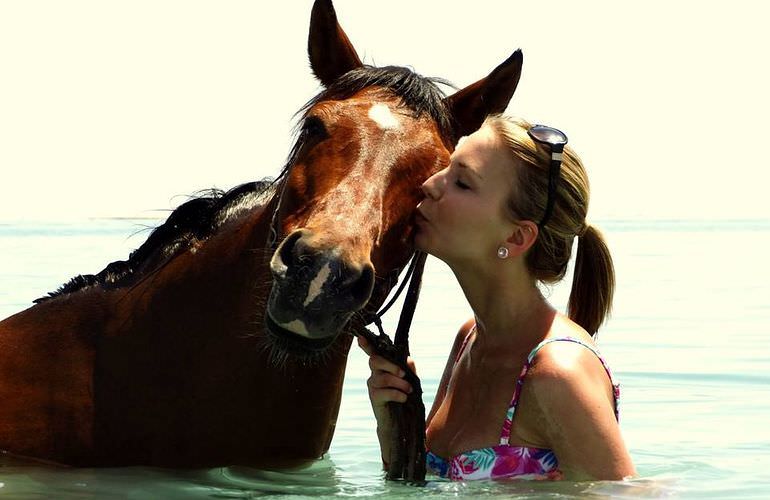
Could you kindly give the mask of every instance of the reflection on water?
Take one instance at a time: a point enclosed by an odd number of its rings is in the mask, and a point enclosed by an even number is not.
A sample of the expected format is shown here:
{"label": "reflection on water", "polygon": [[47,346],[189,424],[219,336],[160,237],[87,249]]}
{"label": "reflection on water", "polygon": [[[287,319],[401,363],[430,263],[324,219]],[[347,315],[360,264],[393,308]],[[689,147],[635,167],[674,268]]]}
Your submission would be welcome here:
{"label": "reflection on water", "polygon": [[524,498],[632,498],[665,496],[674,490],[673,480],[660,480],[641,479],[617,482],[538,482],[510,481],[459,483],[442,480],[429,481],[424,487],[385,482],[383,474],[375,473],[366,480],[353,482],[327,457],[303,468],[281,471],[256,470],[244,467],[231,467],[186,471],[141,467],[101,469],[80,469],[47,467],[5,459],[0,469],[0,495],[7,498],[22,499],[54,496],[58,498],[193,499],[238,499],[277,495],[286,498],[349,496],[381,497],[390,499],[401,498],[494,496]]}
{"label": "reflection on water", "polygon": [[[351,496],[394,498],[492,497],[497,498],[654,498],[670,496],[696,498],[764,498],[770,495],[770,427],[766,423],[770,410],[770,353],[766,348],[770,330],[770,267],[761,265],[770,246],[770,221],[738,221],[722,223],[690,221],[614,222],[603,224],[617,265],[618,287],[613,317],[603,330],[599,346],[622,385],[621,426],[641,478],[615,482],[491,482],[457,483],[434,479],[422,488],[384,481],[371,411],[366,393],[367,364],[365,357],[355,346],[350,354],[337,430],[328,456],[301,469],[268,471],[239,467],[184,471],[139,467],[107,469],[74,469],[42,466],[0,455],[0,496],[7,498],[186,498],[252,498],[277,495],[287,498]],[[109,262],[124,258],[146,238],[146,233],[127,238],[147,221],[88,221],[81,224],[0,225],[0,319],[29,306],[32,300],[54,289],[76,274],[98,272]],[[426,406],[430,407],[456,328],[470,315],[464,300],[447,268],[429,259],[421,298],[412,329],[412,354],[423,382]],[[570,282],[546,291],[555,306],[564,309]],[[395,331],[396,309],[385,320],[386,331]]]}
{"label": "reflection on water", "polygon": [[141,467],[95,469],[55,468],[29,464],[4,464],[0,469],[0,495],[12,498],[39,498],[43,495],[59,498],[148,498],[171,499],[224,498],[242,499],[274,494],[308,496],[334,496],[342,490],[331,461],[327,458],[315,462],[304,468],[282,471],[270,471],[251,469],[243,467],[231,467],[202,470],[175,470]]}

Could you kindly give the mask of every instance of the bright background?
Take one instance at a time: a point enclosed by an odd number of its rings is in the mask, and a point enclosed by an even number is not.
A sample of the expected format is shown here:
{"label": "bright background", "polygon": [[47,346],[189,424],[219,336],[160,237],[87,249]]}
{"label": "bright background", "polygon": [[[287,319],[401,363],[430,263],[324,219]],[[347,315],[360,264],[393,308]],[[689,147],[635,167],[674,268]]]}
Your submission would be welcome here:
{"label": "bright background", "polygon": [[[0,2],[0,221],[79,219],[86,217],[159,217],[201,188],[229,188],[240,183],[277,174],[289,149],[293,113],[318,90],[307,65],[306,42],[311,1],[264,2],[140,1],[16,1]],[[403,0],[380,1],[336,0],[338,18],[366,63],[410,65],[424,75],[444,77],[462,87],[487,74],[519,46],[525,57],[522,80],[509,112],[564,129],[588,168],[593,185],[591,218],[756,218],[770,215],[763,193],[769,165],[763,146],[768,134],[768,10],[764,2],[665,2],[475,1],[471,3]]]}
{"label": "bright background", "polygon": [[[366,63],[411,65],[421,74],[445,77],[461,87],[483,77],[519,46],[525,53],[523,76],[509,112],[564,129],[589,170],[593,188],[590,216],[605,230],[616,265],[618,284],[613,317],[601,332],[601,348],[623,385],[622,428],[641,478],[631,483],[433,485],[433,489],[410,490],[412,497],[480,496],[541,498],[549,493],[567,498],[610,497],[767,498],[770,487],[767,459],[770,453],[769,403],[770,267],[763,264],[770,244],[770,206],[765,195],[769,100],[767,7],[762,2],[578,2],[393,0],[387,1],[335,0],[339,18]],[[318,89],[307,65],[306,42],[311,1],[260,2],[0,0],[0,319],[15,313],[78,273],[95,273],[139,246],[158,219],[199,189],[223,188],[277,174],[290,147],[293,115]],[[297,487],[301,477],[267,477],[230,468],[190,473],[137,468],[115,470],[2,468],[0,491],[15,497],[210,498],[211,492],[252,499],[255,491],[400,497],[407,492],[382,481],[371,411],[362,381],[368,374],[365,356],[356,348],[350,355],[338,428],[329,456],[309,472],[324,485]],[[457,325],[471,314],[447,267],[430,258],[413,329],[412,348],[430,404]],[[563,311],[570,280],[547,292],[553,304]],[[397,316],[394,310],[385,321],[391,333]]]}

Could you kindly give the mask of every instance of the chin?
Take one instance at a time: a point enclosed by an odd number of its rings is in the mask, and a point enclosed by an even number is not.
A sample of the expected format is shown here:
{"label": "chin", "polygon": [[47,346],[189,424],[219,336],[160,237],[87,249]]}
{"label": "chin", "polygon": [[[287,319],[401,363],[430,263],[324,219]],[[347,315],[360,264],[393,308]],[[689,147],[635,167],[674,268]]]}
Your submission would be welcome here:
{"label": "chin", "polygon": [[416,250],[427,253],[430,253],[430,249],[426,241],[426,235],[420,229],[414,236],[413,243]]}
{"label": "chin", "polygon": [[437,254],[437,249],[433,246],[430,245],[423,241],[418,241],[418,239],[414,239],[414,246],[416,250],[441,259],[440,255]]}

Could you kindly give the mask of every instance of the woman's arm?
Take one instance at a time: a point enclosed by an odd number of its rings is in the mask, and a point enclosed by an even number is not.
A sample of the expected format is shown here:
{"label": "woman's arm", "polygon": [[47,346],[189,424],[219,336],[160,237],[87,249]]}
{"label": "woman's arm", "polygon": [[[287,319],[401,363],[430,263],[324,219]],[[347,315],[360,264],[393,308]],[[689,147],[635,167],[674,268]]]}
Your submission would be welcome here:
{"label": "woman's arm", "polygon": [[589,350],[576,344],[564,342],[554,342],[541,350],[526,380],[543,417],[544,427],[541,431],[559,461],[559,467],[566,479],[585,479],[616,480],[635,475],[635,469],[622,437],[618,423],[615,417],[611,383],[599,359]]}

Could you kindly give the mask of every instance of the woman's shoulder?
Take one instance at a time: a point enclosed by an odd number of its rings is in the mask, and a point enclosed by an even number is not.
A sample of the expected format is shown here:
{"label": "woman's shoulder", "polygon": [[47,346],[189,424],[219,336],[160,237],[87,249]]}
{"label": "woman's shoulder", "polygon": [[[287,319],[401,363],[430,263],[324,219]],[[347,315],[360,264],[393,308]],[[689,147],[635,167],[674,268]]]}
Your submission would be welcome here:
{"label": "woman's shoulder", "polygon": [[476,323],[475,318],[471,317],[462,324],[457,334],[457,338],[465,338],[471,331],[475,327]]}
{"label": "woman's shoulder", "polygon": [[464,348],[465,345],[469,339],[472,332],[476,324],[475,318],[471,318],[464,322],[461,326],[456,334],[452,348],[450,352],[450,358],[455,361]]}
{"label": "woman's shoulder", "polygon": [[534,353],[528,375],[528,383],[544,391],[553,391],[558,384],[560,391],[567,389],[579,391],[583,388],[589,388],[593,386],[602,387],[607,383],[607,374],[593,339],[579,326],[565,317],[558,315],[554,325],[545,340]]}
{"label": "woman's shoulder", "polygon": [[476,325],[475,318],[472,317],[463,323],[460,327],[456,334],[452,351],[454,352],[458,350],[469,338],[473,331]]}

